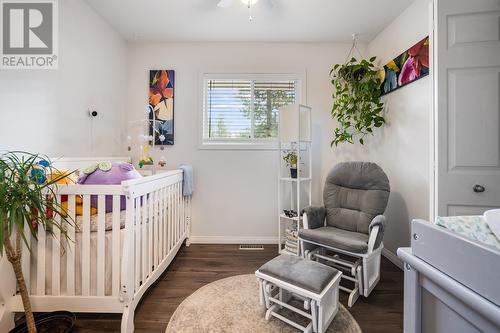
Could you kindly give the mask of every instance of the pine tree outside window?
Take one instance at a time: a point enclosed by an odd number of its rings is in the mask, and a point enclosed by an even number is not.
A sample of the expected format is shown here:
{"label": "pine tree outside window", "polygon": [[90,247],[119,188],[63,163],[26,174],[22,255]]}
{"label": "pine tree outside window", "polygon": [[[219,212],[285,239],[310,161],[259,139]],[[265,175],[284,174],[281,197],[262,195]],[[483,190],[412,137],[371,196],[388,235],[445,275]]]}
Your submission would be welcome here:
{"label": "pine tree outside window", "polygon": [[299,94],[300,80],[289,75],[240,75],[227,75],[206,75],[203,80],[204,97],[203,102],[203,146],[222,145],[245,147],[252,149],[260,147],[269,148],[276,144],[278,132],[278,109],[283,106],[299,102]]}

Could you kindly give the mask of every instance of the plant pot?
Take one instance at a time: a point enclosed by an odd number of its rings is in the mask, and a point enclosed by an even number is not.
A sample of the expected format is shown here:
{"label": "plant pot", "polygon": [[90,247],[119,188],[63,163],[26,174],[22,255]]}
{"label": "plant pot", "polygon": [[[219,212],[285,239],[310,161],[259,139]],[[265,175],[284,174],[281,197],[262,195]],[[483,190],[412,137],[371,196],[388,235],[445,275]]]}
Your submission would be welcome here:
{"label": "plant pot", "polygon": [[[37,333],[67,333],[71,332],[75,323],[76,319],[75,315],[73,313],[66,311],[58,311],[54,312],[46,313],[35,315],[35,322],[37,329]],[[24,333],[28,332],[27,326],[25,321],[23,318],[21,323],[14,328],[8,333]]]}
{"label": "plant pot", "polygon": [[297,177],[297,168],[290,168],[290,172],[291,178],[292,178],[296,179]]}

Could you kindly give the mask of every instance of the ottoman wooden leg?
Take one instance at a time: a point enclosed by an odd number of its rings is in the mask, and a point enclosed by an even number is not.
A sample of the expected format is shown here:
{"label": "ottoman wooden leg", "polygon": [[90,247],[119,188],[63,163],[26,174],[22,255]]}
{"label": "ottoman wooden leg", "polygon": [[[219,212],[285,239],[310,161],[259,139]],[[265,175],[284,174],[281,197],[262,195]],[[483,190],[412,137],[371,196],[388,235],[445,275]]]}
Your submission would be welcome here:
{"label": "ottoman wooden leg", "polygon": [[264,291],[263,280],[261,279],[257,279],[259,284],[259,304],[264,308],[265,308],[264,295]]}
{"label": "ottoman wooden leg", "polygon": [[318,332],[318,311],[316,302],[313,299],[311,302],[312,326],[313,326],[313,332]]}

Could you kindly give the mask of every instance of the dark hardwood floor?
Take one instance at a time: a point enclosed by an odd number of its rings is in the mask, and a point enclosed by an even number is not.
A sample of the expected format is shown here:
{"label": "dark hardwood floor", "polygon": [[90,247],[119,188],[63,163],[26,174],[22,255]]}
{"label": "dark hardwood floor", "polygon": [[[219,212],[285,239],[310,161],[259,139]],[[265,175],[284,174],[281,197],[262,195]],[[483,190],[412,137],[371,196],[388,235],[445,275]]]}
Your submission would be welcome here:
{"label": "dark hardwood floor", "polygon": [[[178,305],[188,296],[202,286],[219,279],[240,274],[251,274],[261,265],[277,255],[277,247],[271,246],[266,246],[264,251],[239,251],[237,245],[195,245],[188,247],[182,247],[177,256],[169,268],[143,298],[136,311],[135,326],[137,333],[149,333],[164,332],[170,318]],[[403,272],[383,257],[381,271],[381,280],[368,299],[360,297],[354,307],[349,310],[365,333],[381,333],[402,332],[403,314]],[[100,332],[119,332],[121,316],[115,315],[100,315],[78,314],[77,319],[77,326],[75,332],[83,333]],[[347,305],[346,293],[341,292],[340,297],[342,304]]]}

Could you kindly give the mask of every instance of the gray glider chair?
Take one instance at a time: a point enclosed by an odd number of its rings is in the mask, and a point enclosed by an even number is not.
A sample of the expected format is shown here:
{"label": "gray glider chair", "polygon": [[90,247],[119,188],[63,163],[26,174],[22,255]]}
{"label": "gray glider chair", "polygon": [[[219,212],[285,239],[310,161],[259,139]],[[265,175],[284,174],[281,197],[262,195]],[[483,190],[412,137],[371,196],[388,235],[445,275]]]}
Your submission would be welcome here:
{"label": "gray glider chair", "polygon": [[390,187],[388,178],[384,172],[377,164],[368,162],[347,162],[336,165],[327,177],[323,195],[324,207],[308,207],[303,210],[303,229],[299,230],[299,238],[301,242],[302,255],[308,259],[327,262],[332,266],[339,269],[343,272],[342,278],[350,281],[355,284],[352,289],[341,286],[340,289],[350,293],[348,303],[350,308],[360,295],[367,297],[379,281],[381,253],[383,246],[382,242],[386,221],[384,214],[390,193]]}

